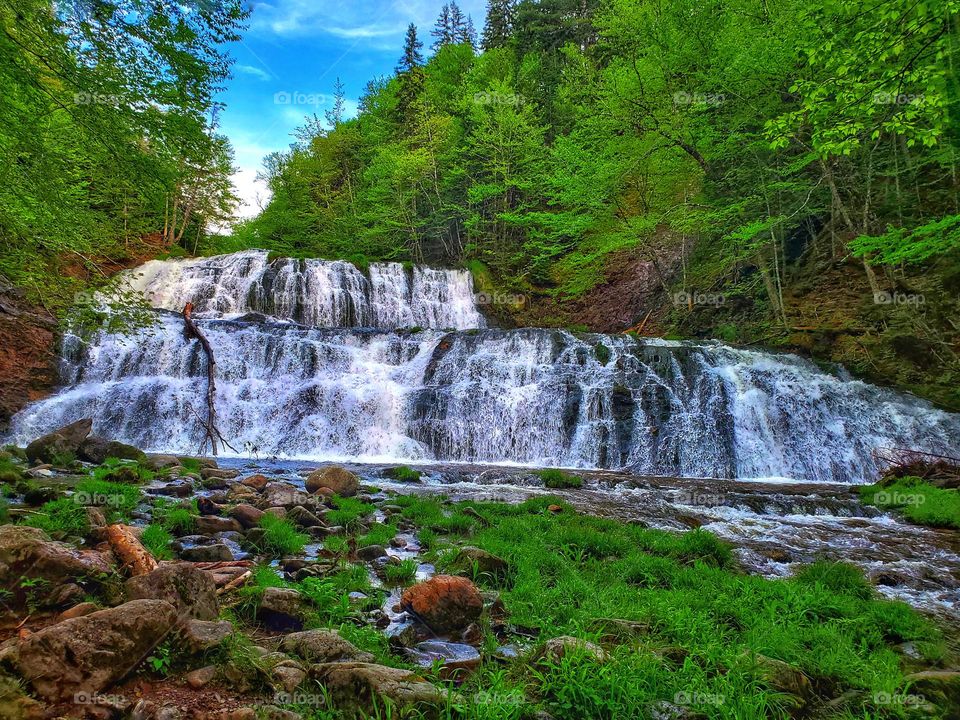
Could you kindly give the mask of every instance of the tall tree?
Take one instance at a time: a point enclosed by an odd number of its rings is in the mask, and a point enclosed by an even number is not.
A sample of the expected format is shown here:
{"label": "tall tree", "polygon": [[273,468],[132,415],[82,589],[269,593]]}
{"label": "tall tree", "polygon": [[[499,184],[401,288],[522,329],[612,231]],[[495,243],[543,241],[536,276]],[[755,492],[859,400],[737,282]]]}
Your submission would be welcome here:
{"label": "tall tree", "polygon": [[451,10],[449,4],[444,4],[439,15],[435,26],[431,33],[435,39],[431,47],[436,50],[443,46],[454,42],[454,34],[451,19]]}
{"label": "tall tree", "polygon": [[508,44],[512,35],[514,14],[514,0],[488,0],[486,19],[483,32],[481,46],[485,50],[502,47]]}

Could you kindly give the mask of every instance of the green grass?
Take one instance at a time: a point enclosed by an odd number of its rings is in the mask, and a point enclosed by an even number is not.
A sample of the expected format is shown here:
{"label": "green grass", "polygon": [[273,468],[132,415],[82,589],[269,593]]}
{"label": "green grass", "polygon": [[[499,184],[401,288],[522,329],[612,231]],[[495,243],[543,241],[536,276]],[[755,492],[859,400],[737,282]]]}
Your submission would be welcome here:
{"label": "green grass", "polygon": [[140,502],[141,492],[138,486],[108,481],[91,477],[80,481],[74,488],[74,500],[80,504],[97,506],[102,509],[108,523],[129,521],[133,511]]}
{"label": "green grass", "polygon": [[60,533],[70,536],[77,536],[81,537],[89,531],[89,522],[85,506],[79,504],[72,498],[61,498],[43,504],[36,513],[30,514],[24,519],[23,524],[42,529],[49,534]]}
{"label": "green grass", "polygon": [[93,469],[91,473],[94,480],[138,484],[152,481],[156,476],[155,472],[133,460],[121,460],[114,458],[107,458],[103,464]]}
{"label": "green grass", "polygon": [[156,560],[168,560],[173,559],[173,553],[170,546],[173,541],[173,536],[164,528],[160,525],[156,524],[150,524],[144,530],[140,538],[142,543],[151,553]]}
{"label": "green grass", "polygon": [[937,488],[916,477],[905,477],[888,486],[872,485],[858,488],[862,500],[885,510],[899,510],[909,522],[932,527],[960,529],[960,491]]}
{"label": "green grass", "polygon": [[546,487],[553,489],[559,489],[580,488],[583,484],[583,478],[563,471],[558,469],[544,469],[536,473],[544,483]]}
{"label": "green grass", "polygon": [[396,536],[397,530],[394,524],[390,523],[373,522],[370,526],[367,533],[357,539],[357,547],[363,547],[373,545],[379,545],[386,546],[392,538]]}
{"label": "green grass", "polygon": [[167,532],[178,536],[192,533],[196,526],[196,520],[199,515],[196,499],[186,502],[176,502],[166,498],[156,498],[152,512],[153,521],[160,524]]}
{"label": "green grass", "polygon": [[418,566],[418,561],[414,558],[408,558],[396,563],[389,563],[384,566],[384,572],[387,582],[394,584],[405,584],[411,582],[415,577]]}
{"label": "green grass", "polygon": [[385,475],[390,478],[399,482],[413,483],[420,482],[422,473],[407,466],[397,466],[386,471]]}
{"label": "green grass", "polygon": [[0,483],[5,483],[13,485],[22,480],[24,476],[22,467],[10,458],[0,458]]}
{"label": "green grass", "polygon": [[277,556],[297,555],[301,553],[309,540],[309,536],[298,531],[295,525],[290,521],[267,512],[260,520],[260,526],[264,531],[263,538],[256,543],[257,550]]}
{"label": "green grass", "polygon": [[341,526],[351,531],[358,529],[360,520],[374,512],[376,508],[371,504],[354,497],[343,497],[335,496],[330,500],[334,509],[327,512],[326,519],[328,525]]}
{"label": "green grass", "polygon": [[190,474],[194,474],[199,475],[202,468],[202,466],[199,460],[194,458],[184,457],[179,459],[180,465],[182,469],[181,475]]}

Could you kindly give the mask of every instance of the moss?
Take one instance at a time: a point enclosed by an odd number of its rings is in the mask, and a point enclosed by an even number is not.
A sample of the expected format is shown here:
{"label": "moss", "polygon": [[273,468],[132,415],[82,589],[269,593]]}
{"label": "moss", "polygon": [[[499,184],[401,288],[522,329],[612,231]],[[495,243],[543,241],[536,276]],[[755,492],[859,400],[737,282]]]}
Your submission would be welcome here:
{"label": "moss", "polygon": [[594,346],[594,354],[597,359],[602,365],[606,365],[609,361],[611,357],[611,351],[603,342],[597,342]]}
{"label": "moss", "polygon": [[903,477],[888,485],[872,485],[859,488],[860,497],[863,501],[887,510],[895,510],[901,512],[906,519],[913,523],[932,527],[960,529],[960,491],[938,488],[917,477]]}
{"label": "moss", "polygon": [[420,472],[407,466],[397,466],[399,467],[390,468],[385,472],[386,476],[399,482],[407,482],[409,483],[420,482],[421,476]]}
{"label": "moss", "polygon": [[544,483],[546,487],[553,489],[560,489],[579,488],[583,486],[583,478],[563,471],[558,469],[545,469],[535,473]]}

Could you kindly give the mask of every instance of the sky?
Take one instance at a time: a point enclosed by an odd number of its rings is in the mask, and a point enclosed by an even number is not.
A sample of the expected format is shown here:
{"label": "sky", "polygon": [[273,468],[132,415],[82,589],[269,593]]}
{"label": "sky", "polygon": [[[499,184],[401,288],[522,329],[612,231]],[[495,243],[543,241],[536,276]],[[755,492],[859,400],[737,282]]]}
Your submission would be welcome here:
{"label": "sky", "polygon": [[[233,75],[218,99],[227,106],[220,117],[221,129],[232,141],[237,169],[232,181],[241,200],[238,218],[254,217],[266,203],[270,195],[256,176],[265,154],[286,149],[295,141],[294,130],[315,112],[320,118],[332,105],[335,85],[338,77],[345,86],[348,116],[355,114],[359,99],[369,79],[391,75],[401,54],[405,32],[409,22],[416,24],[427,55],[432,41],[430,34],[445,0],[254,0],[249,26],[242,40],[231,44],[228,51],[235,60]],[[479,32],[483,25],[486,0],[457,0],[464,13],[471,15]]]}

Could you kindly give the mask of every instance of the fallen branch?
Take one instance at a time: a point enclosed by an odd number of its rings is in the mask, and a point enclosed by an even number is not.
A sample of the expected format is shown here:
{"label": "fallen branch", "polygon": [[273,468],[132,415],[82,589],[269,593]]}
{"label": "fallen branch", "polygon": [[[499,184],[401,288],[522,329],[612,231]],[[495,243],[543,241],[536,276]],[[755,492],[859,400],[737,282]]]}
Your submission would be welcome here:
{"label": "fallen branch", "polygon": [[130,526],[115,524],[106,527],[106,537],[115,554],[119,557],[125,567],[130,567],[130,574],[134,576],[146,574],[157,568],[157,562],[150,553],[142,544]]}
{"label": "fallen branch", "polygon": [[232,580],[221,588],[216,591],[218,595],[224,594],[242,585],[252,576],[252,572],[248,570],[243,573]]}
{"label": "fallen branch", "polygon": [[218,456],[218,441],[225,447],[235,450],[225,439],[217,427],[216,416],[215,395],[216,391],[215,380],[216,365],[213,350],[208,340],[200,331],[192,319],[193,304],[188,302],[183,309],[186,339],[197,339],[207,359],[207,390],[206,395],[207,417],[205,421],[198,417],[205,430],[204,439],[199,447],[201,455],[209,440],[213,456]]}

